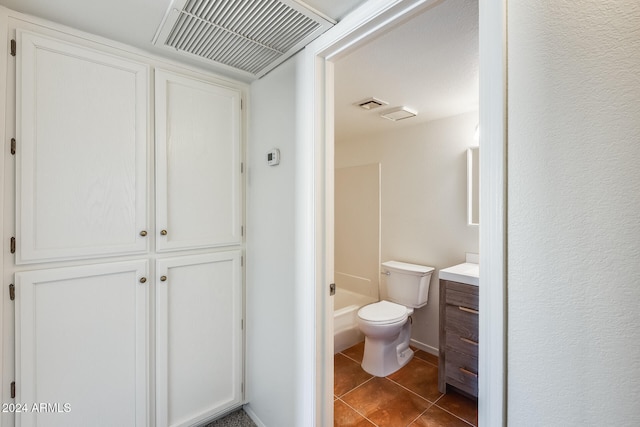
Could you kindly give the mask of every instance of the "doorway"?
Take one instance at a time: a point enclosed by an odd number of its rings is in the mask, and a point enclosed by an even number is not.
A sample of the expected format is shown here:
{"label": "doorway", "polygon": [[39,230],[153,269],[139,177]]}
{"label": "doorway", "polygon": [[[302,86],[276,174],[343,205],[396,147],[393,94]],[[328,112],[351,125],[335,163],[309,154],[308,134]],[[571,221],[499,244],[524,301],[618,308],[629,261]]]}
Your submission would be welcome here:
{"label": "doorway", "polygon": [[[306,223],[306,230],[316,238],[307,249],[315,253],[316,264],[306,272],[306,276],[315,278],[315,314],[306,319],[316,338],[313,359],[319,375],[312,378],[316,385],[312,408],[317,425],[330,425],[333,412],[332,386],[333,382],[333,329],[327,325],[333,314],[333,302],[326,291],[327,284],[333,282],[333,173],[334,139],[333,106],[334,62],[367,40],[440,2],[432,1],[408,0],[397,2],[391,1],[363,5],[348,22],[310,45],[304,59],[308,78],[303,85],[308,92],[304,95],[312,103],[309,107],[310,120],[304,127],[312,142],[300,156],[309,159],[314,168],[306,177],[311,181],[304,184],[313,188],[313,194],[307,201],[307,206],[312,206],[316,216]],[[480,122],[482,151],[481,158],[481,201],[480,246],[481,282],[490,284],[481,291],[480,305],[486,314],[480,316],[480,338],[488,344],[480,347],[480,370],[485,373],[479,388],[479,421],[481,425],[505,425],[506,421],[506,346],[505,259],[505,185],[506,61],[505,56],[506,36],[505,27],[506,15],[505,4],[480,1]],[[312,324],[325,325],[317,332]]]}

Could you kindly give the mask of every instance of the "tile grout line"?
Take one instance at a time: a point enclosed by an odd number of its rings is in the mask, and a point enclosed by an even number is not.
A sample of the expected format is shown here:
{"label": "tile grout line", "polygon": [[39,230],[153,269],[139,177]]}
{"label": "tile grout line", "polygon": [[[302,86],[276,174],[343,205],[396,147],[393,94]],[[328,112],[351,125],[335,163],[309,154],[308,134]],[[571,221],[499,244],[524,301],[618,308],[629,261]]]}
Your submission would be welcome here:
{"label": "tile grout line", "polygon": [[340,354],[349,359],[350,360],[354,361],[354,362],[359,364],[360,366],[362,362],[355,359],[341,352],[338,354]]}
{"label": "tile grout line", "polygon": [[344,404],[355,412],[373,425],[373,426],[378,427],[378,425],[371,420],[365,415],[360,412],[352,406],[347,403],[347,402],[340,398],[337,399],[339,400]]}
{"label": "tile grout line", "polygon": [[443,411],[446,412],[462,421],[471,426],[476,427],[475,424],[471,423],[452,412],[434,403],[434,406]]}
{"label": "tile grout line", "polygon": [[411,426],[411,424],[415,423],[418,419],[422,417],[427,411],[435,405],[435,403],[431,403],[429,406],[407,425],[407,427]]}
{"label": "tile grout line", "polygon": [[426,401],[427,402],[431,405],[435,405],[435,401],[439,400],[442,396],[439,397],[433,401],[430,400],[424,397],[410,389],[401,384],[394,380],[387,377],[383,377],[398,386],[411,393],[421,399]]}
{"label": "tile grout line", "polygon": [[377,377],[373,376],[372,377],[366,380],[360,384],[347,391],[341,395],[336,397],[338,397],[340,399],[344,396],[352,392],[361,387],[365,384],[371,381],[375,378]]}
{"label": "tile grout line", "polygon": [[[388,379],[395,384],[408,391],[424,400],[425,400],[433,405],[434,404],[440,399],[445,395],[443,394],[438,391],[440,395],[438,398],[432,401],[424,397],[394,380],[390,378],[386,377],[383,377]],[[422,361],[423,362],[428,364],[428,362]],[[419,360],[421,359],[416,359]]]}
{"label": "tile grout line", "polygon": [[447,394],[441,394],[441,396],[435,401],[433,405],[442,410],[457,418],[466,423],[474,427],[478,427],[476,425],[464,419],[458,415],[450,411],[439,405],[438,404],[439,401],[443,399],[446,395]]}

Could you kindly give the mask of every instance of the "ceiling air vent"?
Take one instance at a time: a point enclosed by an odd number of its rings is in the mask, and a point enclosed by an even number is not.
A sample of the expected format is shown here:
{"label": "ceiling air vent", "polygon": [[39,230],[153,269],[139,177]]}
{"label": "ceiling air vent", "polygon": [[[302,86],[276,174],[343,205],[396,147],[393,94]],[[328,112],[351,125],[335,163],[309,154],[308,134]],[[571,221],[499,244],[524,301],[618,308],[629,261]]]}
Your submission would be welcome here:
{"label": "ceiling air vent", "polygon": [[388,105],[388,102],[378,99],[374,97],[371,97],[358,102],[354,105],[356,105],[364,109],[369,110],[377,108],[383,106]]}
{"label": "ceiling air vent", "polygon": [[250,76],[259,78],[302,48],[331,27],[336,24],[296,0],[173,0],[154,39],[155,45],[176,50],[181,53],[238,70]]}

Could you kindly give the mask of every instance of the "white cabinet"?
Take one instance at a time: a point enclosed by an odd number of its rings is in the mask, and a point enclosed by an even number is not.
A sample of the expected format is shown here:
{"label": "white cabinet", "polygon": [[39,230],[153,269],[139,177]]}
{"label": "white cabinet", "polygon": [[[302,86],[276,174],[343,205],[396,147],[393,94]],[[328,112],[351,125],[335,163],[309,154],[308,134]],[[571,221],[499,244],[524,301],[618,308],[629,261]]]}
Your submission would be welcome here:
{"label": "white cabinet", "polygon": [[[155,87],[149,83],[154,60],[88,40],[48,29],[45,36],[31,30],[17,28],[15,202],[11,193],[6,202],[16,213],[16,257],[5,261],[7,276],[14,274],[16,290],[16,402],[58,404],[53,411],[20,413],[15,416],[16,426],[185,426],[200,422],[243,403],[243,251],[242,84],[225,86],[213,77],[185,70],[185,75],[165,70],[155,70]],[[152,128],[151,99],[155,99],[155,145],[150,136]],[[155,178],[147,166],[155,156]],[[15,179],[7,172],[7,181]]]}
{"label": "white cabinet", "polygon": [[242,211],[241,138],[241,94],[239,90],[220,86],[211,82],[190,78],[166,71],[156,69],[155,78],[156,156],[156,224],[159,234],[156,241],[158,251],[234,245],[241,244]]}
{"label": "white cabinet", "polygon": [[[148,275],[148,262],[134,261],[32,271],[16,273],[16,316],[17,394],[15,402],[29,406],[17,416],[17,426],[23,427],[86,426],[147,426],[148,397],[148,285],[139,282]],[[41,403],[55,405],[41,412],[32,407]]]}
{"label": "white cabinet", "polygon": [[19,144],[16,154],[16,214],[17,264],[136,253],[144,253],[147,249],[147,239],[139,234],[147,229],[147,171],[148,76],[150,67],[144,64],[110,55],[90,48],[61,41],[25,31],[17,30],[18,51],[16,58],[17,78],[17,127],[16,138]]}
{"label": "white cabinet", "polygon": [[156,419],[158,427],[190,425],[242,403],[242,347],[242,281],[241,254],[239,250],[158,260],[156,271]]}

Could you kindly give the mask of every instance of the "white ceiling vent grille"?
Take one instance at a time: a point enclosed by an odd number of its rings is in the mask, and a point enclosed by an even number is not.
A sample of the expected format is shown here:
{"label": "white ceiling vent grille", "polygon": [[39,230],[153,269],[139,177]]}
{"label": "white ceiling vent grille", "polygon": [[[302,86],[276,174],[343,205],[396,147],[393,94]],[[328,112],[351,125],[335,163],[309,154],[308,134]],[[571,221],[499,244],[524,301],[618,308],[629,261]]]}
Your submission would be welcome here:
{"label": "white ceiling vent grille", "polygon": [[313,11],[296,0],[174,0],[171,5],[154,39],[154,44],[177,50],[182,53],[194,56],[206,61],[212,61],[243,72],[255,77],[260,77],[295,53],[336,23]]}

